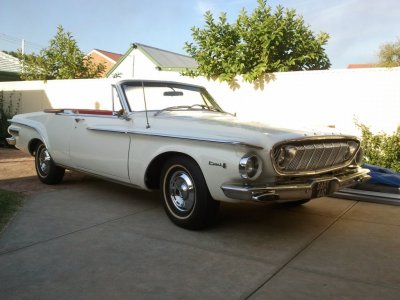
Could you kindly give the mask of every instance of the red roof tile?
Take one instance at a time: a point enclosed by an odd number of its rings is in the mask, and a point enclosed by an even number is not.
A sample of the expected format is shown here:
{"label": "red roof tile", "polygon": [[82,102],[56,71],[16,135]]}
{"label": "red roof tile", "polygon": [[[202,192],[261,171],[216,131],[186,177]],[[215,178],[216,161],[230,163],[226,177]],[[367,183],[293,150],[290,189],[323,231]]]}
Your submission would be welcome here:
{"label": "red roof tile", "polygon": [[122,54],[115,53],[102,50],[98,49],[93,49],[96,51],[97,51],[107,57],[116,62],[122,57]]}

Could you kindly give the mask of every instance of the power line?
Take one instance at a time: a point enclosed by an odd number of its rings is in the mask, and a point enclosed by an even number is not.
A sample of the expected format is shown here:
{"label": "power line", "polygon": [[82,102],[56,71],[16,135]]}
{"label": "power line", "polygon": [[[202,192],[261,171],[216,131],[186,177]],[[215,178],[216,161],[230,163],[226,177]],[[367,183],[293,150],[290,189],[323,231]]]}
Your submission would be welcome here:
{"label": "power line", "polygon": [[34,42],[29,41],[25,39],[17,37],[2,33],[0,33],[0,40],[3,41],[16,45],[20,45],[22,47],[23,43],[25,46],[25,47],[29,46],[29,48],[40,49],[38,50],[45,48],[45,46],[39,44]]}
{"label": "power line", "polygon": [[17,41],[21,40],[22,39],[14,36],[12,36],[2,33],[0,33],[0,38],[4,38],[5,39]]}
{"label": "power line", "polygon": [[37,43],[32,42],[25,40],[25,43],[31,45],[33,47],[43,49],[41,48],[45,48],[45,46],[37,44]]}

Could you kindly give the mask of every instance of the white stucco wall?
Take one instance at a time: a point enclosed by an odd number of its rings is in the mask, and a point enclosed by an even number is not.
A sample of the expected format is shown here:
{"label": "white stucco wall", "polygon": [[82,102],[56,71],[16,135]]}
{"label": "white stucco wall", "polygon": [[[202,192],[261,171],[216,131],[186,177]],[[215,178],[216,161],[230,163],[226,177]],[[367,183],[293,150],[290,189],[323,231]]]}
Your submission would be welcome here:
{"label": "white stucco wall", "polygon": [[[391,133],[400,125],[400,68],[392,69],[359,69],[279,73],[275,74],[276,78],[265,86],[264,90],[254,90],[253,85],[241,82],[241,89],[233,91],[224,83],[208,81],[203,78],[194,79],[181,76],[174,72],[162,72],[151,68],[146,71],[145,60],[141,59],[144,68],[134,77],[146,79],[158,79],[189,82],[205,86],[225,110],[232,112],[236,112],[239,117],[254,121],[260,121],[287,126],[302,127],[321,126],[327,128],[331,126],[344,133],[358,134],[354,124],[354,118],[367,125],[374,131],[383,131]],[[50,107],[56,108],[65,107],[96,108],[107,109],[111,108],[111,91],[110,84],[120,79],[97,79],[95,80],[63,80],[43,82],[12,82],[0,83],[0,90],[10,91],[14,90],[22,92],[21,111],[25,112],[39,110]]]}
{"label": "white stucco wall", "polygon": [[290,125],[301,124],[320,125],[324,126],[333,125],[338,129],[346,132],[355,133],[354,119],[369,126],[374,131],[384,131],[392,134],[400,124],[400,68],[396,69],[362,69],[319,71],[276,73],[276,80],[270,82],[263,91],[255,91],[251,85],[246,84],[234,94],[232,103],[221,93],[221,99],[225,97],[223,106],[231,107],[245,117],[250,119],[277,122]]}
{"label": "white stucco wall", "polygon": [[374,132],[383,131],[391,134],[400,124],[400,68],[385,69],[377,68],[369,69],[350,69],[297,72],[284,72],[274,74],[275,79],[266,84],[263,90],[255,90],[252,84],[244,83],[239,80],[240,88],[234,91],[225,83],[210,81],[203,78],[189,78],[181,76],[178,72],[158,71],[156,76],[142,76],[143,79],[154,79],[175,80],[197,84],[205,86],[225,110],[236,113],[239,117],[250,120],[274,123],[282,126],[333,127],[344,133],[358,134],[358,130],[354,124],[356,120],[371,127]]}
{"label": "white stucco wall", "polygon": [[4,93],[7,101],[9,93],[14,93],[13,100],[20,99],[20,113],[39,111],[48,108],[70,108],[111,109],[111,84],[119,80],[111,79],[82,79],[80,80],[50,80],[46,82],[40,81],[28,81],[6,82],[0,82],[0,91],[4,91]]}

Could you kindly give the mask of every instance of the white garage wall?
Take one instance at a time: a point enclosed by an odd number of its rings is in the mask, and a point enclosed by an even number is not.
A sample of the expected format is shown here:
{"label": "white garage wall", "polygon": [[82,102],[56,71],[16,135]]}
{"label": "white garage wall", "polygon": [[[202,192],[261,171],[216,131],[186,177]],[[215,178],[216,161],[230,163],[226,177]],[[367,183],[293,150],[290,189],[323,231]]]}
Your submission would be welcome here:
{"label": "white garage wall", "polygon": [[[234,92],[224,83],[208,81],[203,78],[194,79],[181,76],[173,72],[161,72],[148,74],[142,73],[140,77],[144,79],[159,79],[189,82],[205,86],[225,110],[236,113],[240,117],[248,120],[265,122],[294,127],[326,126],[335,127],[339,132],[358,134],[354,124],[354,118],[371,127],[374,132],[383,131],[391,133],[400,125],[400,68],[388,69],[354,69],[279,73],[275,73],[275,80],[270,81],[263,90],[255,90],[252,84],[240,83],[241,87]],[[111,105],[111,91],[110,84],[120,79],[97,79],[93,80],[59,80],[43,82],[39,81],[27,82],[10,82],[0,83],[0,90],[9,91],[14,90],[22,93],[21,106],[21,112],[28,112],[51,107],[56,108],[94,108],[109,109]]]}

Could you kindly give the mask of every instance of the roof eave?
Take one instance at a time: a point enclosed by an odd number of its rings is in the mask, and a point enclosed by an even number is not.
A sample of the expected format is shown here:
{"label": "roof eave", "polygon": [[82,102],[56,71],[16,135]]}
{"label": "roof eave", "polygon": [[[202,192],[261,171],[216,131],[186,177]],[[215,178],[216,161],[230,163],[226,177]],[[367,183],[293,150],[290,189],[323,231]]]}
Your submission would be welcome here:
{"label": "roof eave", "polygon": [[187,70],[196,70],[196,67],[190,67],[192,68],[184,67],[157,67],[158,70],[163,71],[170,71],[181,72]]}
{"label": "roof eave", "polygon": [[116,61],[112,59],[98,50],[96,49],[92,50],[87,56],[91,56],[90,55],[95,52],[96,53],[102,57],[103,58],[109,61],[110,62],[115,64],[116,62]]}
{"label": "roof eave", "polygon": [[[157,69],[164,71],[181,71],[187,69],[196,69],[196,67],[189,67],[191,68],[185,67],[172,67],[164,66],[159,62],[152,56],[148,53],[144,47],[139,43],[134,43],[133,46],[134,47],[139,49],[149,60],[155,64]],[[157,50],[168,52],[176,55],[180,55],[179,54],[164,50],[160,49]],[[146,47],[150,47],[152,46],[148,46]],[[142,45],[145,46],[147,45]]]}
{"label": "roof eave", "polygon": [[126,53],[122,56],[110,70],[106,73],[106,77],[109,77],[119,66],[129,55],[133,50],[137,49],[141,51],[155,66],[157,70],[164,71],[171,71],[180,72],[184,71],[188,69],[190,70],[194,70],[197,68],[195,67],[169,67],[163,66],[156,60],[145,50],[140,43],[133,43]]}
{"label": "roof eave", "polygon": [[159,69],[163,68],[161,64],[152,57],[141,45],[142,44],[136,43],[134,43],[133,46],[134,47],[140,50],[150,61],[156,65],[156,68],[160,68]]}
{"label": "roof eave", "polygon": [[106,74],[106,77],[109,77],[116,69],[135,48],[133,43],[130,48],[127,51],[114,65]]}

